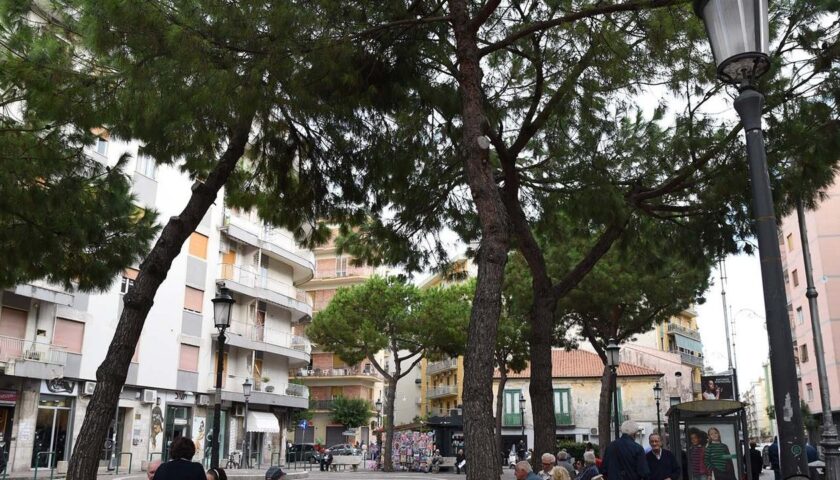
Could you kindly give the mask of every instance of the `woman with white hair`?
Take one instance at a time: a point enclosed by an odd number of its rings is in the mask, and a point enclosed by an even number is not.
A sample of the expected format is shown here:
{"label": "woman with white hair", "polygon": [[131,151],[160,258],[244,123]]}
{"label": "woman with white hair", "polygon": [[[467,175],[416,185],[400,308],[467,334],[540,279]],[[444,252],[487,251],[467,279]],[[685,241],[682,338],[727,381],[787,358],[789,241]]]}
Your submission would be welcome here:
{"label": "woman with white hair", "polygon": [[596,457],[594,451],[590,450],[584,453],[583,457],[584,463],[584,467],[580,473],[574,480],[592,480],[592,478],[600,474],[596,464]]}

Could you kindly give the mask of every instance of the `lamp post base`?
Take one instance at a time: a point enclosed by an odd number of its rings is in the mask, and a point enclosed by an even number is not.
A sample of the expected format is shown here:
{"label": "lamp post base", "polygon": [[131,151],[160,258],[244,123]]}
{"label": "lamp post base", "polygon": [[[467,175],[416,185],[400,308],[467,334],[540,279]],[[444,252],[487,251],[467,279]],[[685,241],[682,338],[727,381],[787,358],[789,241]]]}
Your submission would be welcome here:
{"label": "lamp post base", "polygon": [[820,444],[824,448],[825,463],[826,467],[825,476],[825,480],[840,480],[840,439],[838,439],[838,434],[837,427],[832,423],[824,425],[821,437]]}

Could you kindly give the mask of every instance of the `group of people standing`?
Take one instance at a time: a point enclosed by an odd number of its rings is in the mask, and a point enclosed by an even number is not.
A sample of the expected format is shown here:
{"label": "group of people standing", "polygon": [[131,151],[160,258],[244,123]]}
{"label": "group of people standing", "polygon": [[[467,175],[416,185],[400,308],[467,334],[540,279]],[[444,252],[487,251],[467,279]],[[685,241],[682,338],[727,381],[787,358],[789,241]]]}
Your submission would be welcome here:
{"label": "group of people standing", "polygon": [[[195,445],[191,439],[184,437],[178,437],[172,442],[169,452],[169,460],[165,462],[158,460],[150,462],[147,468],[147,480],[228,480],[227,474],[223,468],[211,468],[205,472],[201,463],[191,461],[196,451]],[[286,474],[278,467],[270,467],[265,475],[265,480],[285,480]]]}
{"label": "group of people standing", "polygon": [[598,466],[598,459],[590,443],[584,453],[582,461],[575,462],[565,450],[561,450],[556,456],[550,453],[545,453],[540,457],[542,469],[534,473],[530,464],[527,460],[520,460],[515,466],[515,477],[519,480],[592,480],[600,474]]}

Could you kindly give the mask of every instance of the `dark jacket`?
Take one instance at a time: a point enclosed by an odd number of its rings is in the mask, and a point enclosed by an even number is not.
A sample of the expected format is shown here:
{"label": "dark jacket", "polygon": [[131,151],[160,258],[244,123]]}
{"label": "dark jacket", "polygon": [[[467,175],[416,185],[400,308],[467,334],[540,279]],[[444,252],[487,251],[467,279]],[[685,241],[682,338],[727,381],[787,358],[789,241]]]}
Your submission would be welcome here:
{"label": "dark jacket", "polygon": [[817,449],[809,443],[806,443],[805,447],[806,455],[808,463],[814,462],[819,460],[819,455]]}
{"label": "dark jacket", "polygon": [[573,478],[576,480],[590,480],[594,477],[600,474],[598,467],[594,464],[590,464],[583,468],[580,474]]}
{"label": "dark jacket", "polygon": [[624,434],[618,439],[609,444],[604,455],[604,462],[605,472],[609,480],[636,480],[647,479],[650,477],[650,473],[642,446],[636,443],[633,438],[628,435]]}
{"label": "dark jacket", "polygon": [[777,441],[773,441],[775,442],[768,447],[768,455],[772,470],[780,470],[779,455],[779,446]]}
{"label": "dark jacket", "polygon": [[155,480],[206,480],[206,475],[201,464],[183,459],[175,459],[164,463],[158,468],[155,474]]}
{"label": "dark jacket", "polygon": [[754,480],[758,480],[761,472],[763,468],[763,458],[761,453],[755,448],[749,448],[749,454],[750,462],[752,473],[752,477]]}
{"label": "dark jacket", "polygon": [[681,469],[673,453],[666,449],[661,449],[660,459],[651,451],[646,454],[646,460],[650,473],[650,480],[662,480],[669,478],[672,480],[678,480],[681,476]]}

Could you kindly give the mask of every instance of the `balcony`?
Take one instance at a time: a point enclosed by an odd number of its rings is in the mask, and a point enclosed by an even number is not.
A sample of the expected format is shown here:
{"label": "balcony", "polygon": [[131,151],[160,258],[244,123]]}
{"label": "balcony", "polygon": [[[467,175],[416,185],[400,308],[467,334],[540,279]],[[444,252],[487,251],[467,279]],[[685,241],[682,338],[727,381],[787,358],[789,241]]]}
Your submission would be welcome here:
{"label": "balcony", "polygon": [[520,413],[504,413],[503,416],[502,423],[503,427],[522,427],[522,417]]}
{"label": "balcony", "polygon": [[317,383],[320,385],[332,384],[337,386],[349,383],[357,383],[360,381],[374,383],[382,380],[382,376],[373,368],[364,369],[354,368],[343,368],[315,369],[311,370],[302,368],[295,373],[297,378],[308,383]]}
{"label": "balcony", "polygon": [[[228,332],[226,343],[232,346],[271,353],[288,357],[292,360],[298,360],[298,362],[290,362],[291,365],[309,362],[312,348],[311,344],[307,338],[293,334],[289,332],[270,328],[260,325],[247,324],[240,322],[233,322]],[[215,340],[219,335],[214,335]]]}
{"label": "balcony", "polygon": [[567,427],[573,425],[572,417],[570,413],[555,413],[555,421],[557,426],[565,426]]}
{"label": "balcony", "polygon": [[671,353],[675,353],[680,355],[681,359],[681,363],[695,367],[700,367],[701,369],[704,365],[703,357],[675,350],[671,350]]}
{"label": "balcony", "polygon": [[427,397],[431,399],[440,398],[451,396],[458,396],[458,387],[455,385],[444,385],[431,388],[428,391]]}
{"label": "balcony", "polygon": [[451,359],[429,363],[427,370],[429,375],[433,375],[448,370],[457,369],[458,363],[458,358],[453,358]]}
{"label": "balcony", "polygon": [[60,378],[64,376],[64,368],[67,364],[67,352],[49,344],[32,341],[11,337],[0,336],[0,364],[5,365],[4,371],[6,375],[44,379]]}
{"label": "balcony", "polygon": [[334,400],[314,400],[310,402],[310,410],[332,411],[334,404]]}
{"label": "balcony", "polygon": [[[222,401],[230,401],[244,403],[245,398],[241,388],[246,379],[250,380],[253,385],[252,392],[248,403],[261,405],[278,406],[306,409],[309,405],[309,388],[299,384],[268,382],[263,383],[257,382],[251,377],[239,375],[224,375],[222,385]],[[207,386],[207,392],[215,393],[215,374],[211,373],[206,376]]]}
{"label": "balcony", "polygon": [[667,334],[678,334],[683,336],[697,341],[701,341],[701,337],[699,331],[690,329],[674,323],[667,323]]}
{"label": "balcony", "polygon": [[219,267],[218,281],[222,283],[232,291],[249,297],[263,299],[273,304],[287,309],[292,312],[292,321],[297,321],[306,316],[311,316],[313,303],[305,291],[298,289],[290,284],[278,279],[263,275],[245,266],[221,263]]}

